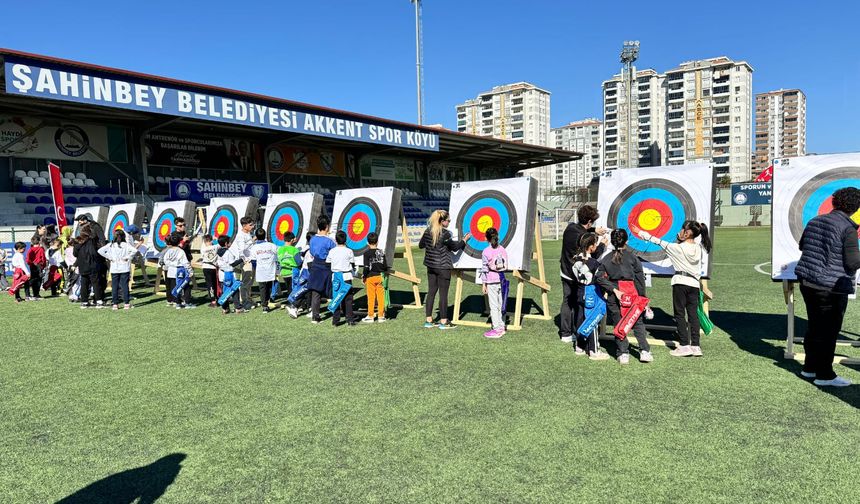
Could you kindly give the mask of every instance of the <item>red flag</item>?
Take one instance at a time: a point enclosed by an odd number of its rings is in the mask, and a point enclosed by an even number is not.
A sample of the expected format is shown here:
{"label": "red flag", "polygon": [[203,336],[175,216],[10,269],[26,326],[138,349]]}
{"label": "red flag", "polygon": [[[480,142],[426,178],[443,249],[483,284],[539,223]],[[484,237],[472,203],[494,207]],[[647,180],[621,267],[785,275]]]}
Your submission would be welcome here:
{"label": "red flag", "polygon": [[58,230],[61,231],[67,224],[62,183],[62,177],[59,166],[49,162],[49,166],[50,182],[52,193]]}
{"label": "red flag", "polygon": [[767,168],[767,169],[763,170],[755,180],[755,182],[770,182],[773,177],[773,164]]}

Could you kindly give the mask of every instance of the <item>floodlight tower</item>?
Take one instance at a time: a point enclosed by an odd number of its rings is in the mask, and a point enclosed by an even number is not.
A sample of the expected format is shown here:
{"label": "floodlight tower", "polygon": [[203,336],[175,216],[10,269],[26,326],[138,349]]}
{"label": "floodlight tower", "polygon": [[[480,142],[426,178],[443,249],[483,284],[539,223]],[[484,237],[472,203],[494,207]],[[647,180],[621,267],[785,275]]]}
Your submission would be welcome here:
{"label": "floodlight tower", "polygon": [[632,102],[633,94],[632,89],[634,80],[633,71],[633,63],[638,59],[640,42],[638,41],[624,41],[620,56],[620,60],[624,66],[624,71],[626,78],[625,82],[627,94],[627,155],[627,168],[632,167],[632,151],[634,144],[632,136],[632,112],[633,114]]}
{"label": "floodlight tower", "polygon": [[422,125],[424,121],[423,79],[423,38],[422,33],[423,29],[421,17],[422,15],[422,0],[409,0],[415,7],[415,22],[416,44],[416,65],[417,87],[418,125]]}

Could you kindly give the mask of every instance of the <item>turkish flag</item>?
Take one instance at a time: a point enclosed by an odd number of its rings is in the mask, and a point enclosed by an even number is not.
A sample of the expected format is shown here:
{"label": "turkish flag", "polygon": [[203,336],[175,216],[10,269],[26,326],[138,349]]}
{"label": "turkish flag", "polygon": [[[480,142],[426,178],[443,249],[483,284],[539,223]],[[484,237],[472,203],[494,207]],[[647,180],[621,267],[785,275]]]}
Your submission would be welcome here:
{"label": "turkish flag", "polygon": [[58,231],[62,230],[67,224],[63,192],[62,177],[59,166],[49,162],[49,168],[50,182],[52,193],[56,219],[58,228]]}
{"label": "turkish flag", "polygon": [[755,180],[755,182],[770,182],[773,177],[773,164],[767,168],[767,169],[763,170]]}

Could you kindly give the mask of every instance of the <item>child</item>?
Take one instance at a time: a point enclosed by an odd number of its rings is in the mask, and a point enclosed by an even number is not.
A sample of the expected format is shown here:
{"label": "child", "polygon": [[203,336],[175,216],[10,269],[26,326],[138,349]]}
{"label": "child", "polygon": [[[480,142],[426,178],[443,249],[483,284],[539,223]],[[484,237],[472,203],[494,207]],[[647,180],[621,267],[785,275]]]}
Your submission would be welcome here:
{"label": "child", "polygon": [[60,239],[56,238],[51,241],[47,250],[47,257],[48,265],[46,279],[42,287],[46,289],[50,288],[52,297],[56,297],[63,275],[61,268],[64,260],[61,250],[61,244]]}
{"label": "child", "polygon": [[100,248],[98,252],[101,256],[110,261],[110,268],[112,288],[112,310],[118,310],[121,296],[125,310],[131,310],[129,288],[131,264],[133,257],[138,253],[136,248],[129,244],[126,238],[125,232],[120,229],[114,230],[114,237],[113,242]]}
{"label": "child", "polygon": [[485,230],[485,235],[488,245],[482,253],[482,259],[481,280],[483,293],[488,296],[492,324],[492,328],[484,334],[485,337],[494,339],[502,337],[505,333],[505,323],[502,313],[503,303],[507,302],[502,295],[502,278],[499,274],[506,271],[508,259],[505,248],[499,244],[499,233],[495,228],[491,227]]}
{"label": "child", "polygon": [[308,287],[311,292],[311,313],[312,323],[316,324],[320,323],[320,309],[321,297],[331,297],[331,285],[332,273],[331,266],[327,259],[329,253],[336,245],[329,235],[330,219],[322,214],[317,221],[318,233],[309,241],[309,251],[313,259],[309,268],[309,274]]}
{"label": "child", "polygon": [[330,264],[331,271],[333,276],[339,272],[342,276],[343,281],[349,287],[344,297],[333,314],[333,325],[336,327],[340,325],[340,318],[345,313],[346,322],[350,326],[357,325],[354,319],[353,306],[353,298],[354,294],[351,285],[353,277],[353,272],[355,268],[353,251],[346,247],[347,234],[343,231],[337,231],[335,239],[336,247],[327,254],[326,263]]}
{"label": "child", "polygon": [[270,297],[272,285],[276,279],[276,275],[278,268],[278,249],[273,243],[266,241],[266,231],[259,227],[255,232],[256,242],[250,248],[251,259],[256,262],[255,277],[260,289],[261,299],[261,304],[263,313],[268,313],[272,311],[269,306]]}
{"label": "child", "polygon": [[[699,300],[703,250],[710,253],[712,245],[706,224],[688,220],[684,222],[677,236],[678,243],[669,243],[651,235],[643,230],[635,230],[639,237],[644,240],[658,245],[665,250],[675,270],[671,282],[673,293],[673,301],[674,315],[680,339],[680,345],[669,354],[680,357],[703,355],[700,345],[700,325],[697,312]],[[695,240],[700,237],[700,244]]]}
{"label": "child", "polygon": [[[297,278],[295,272],[293,273],[291,291],[288,299],[293,299],[286,307],[289,316],[294,319],[298,318],[299,311],[308,309],[308,296],[307,286],[310,275],[310,270],[313,260],[309,245],[316,232],[310,231],[306,233],[306,248],[294,256],[299,267]],[[313,313],[308,313],[311,318]],[[305,291],[301,292],[302,287]],[[296,293],[292,292],[297,289]]]}
{"label": "child", "polygon": [[6,264],[7,254],[6,249],[0,248],[0,291],[6,292],[9,288],[8,281],[6,277]]}
{"label": "child", "polygon": [[[595,280],[608,295],[607,304],[607,313],[616,325],[622,322],[622,311],[621,300],[625,293],[620,289],[619,282],[626,281],[633,282],[637,294],[645,298],[645,277],[640,260],[627,248],[628,235],[625,229],[616,229],[611,232],[610,238],[614,251],[603,258]],[[644,320],[644,314],[640,314],[632,327],[640,349],[640,362],[646,363],[654,361],[646,335]],[[620,338],[616,337],[617,347],[617,356],[619,363],[625,365],[629,363],[629,337]]]}
{"label": "child", "polygon": [[26,255],[26,261],[30,271],[30,281],[28,285],[25,285],[25,292],[28,300],[41,300],[40,289],[42,282],[42,270],[47,266],[47,260],[45,250],[42,245],[40,237],[34,236],[31,240],[31,246]]}
{"label": "child", "polygon": [[20,294],[21,287],[25,286],[29,283],[31,276],[31,272],[30,268],[27,264],[24,253],[27,246],[22,242],[17,242],[13,245],[15,251],[11,262],[13,270],[13,279],[12,292],[17,303],[24,301]]}
{"label": "child", "polygon": [[[579,330],[586,320],[587,309],[586,304],[586,295],[588,288],[594,284],[594,278],[600,265],[597,256],[606,244],[605,238],[601,241],[595,232],[584,232],[580,237],[577,251],[571,261],[571,271],[578,287],[573,297],[577,308],[573,311],[574,317],[574,330],[576,337],[574,344],[575,355],[587,355],[590,360],[600,361],[609,359],[609,355],[601,351],[596,338],[593,332],[583,337]],[[603,294],[598,285],[594,285],[595,294],[602,299]]]}
{"label": "child", "polygon": [[[65,262],[64,272],[65,276],[64,281],[64,290],[70,302],[77,302],[78,300],[80,285],[80,277],[76,263],[77,259],[74,252],[74,239],[70,239],[67,243],[64,254],[64,264]],[[67,226],[62,230],[71,229],[71,226]]]}
{"label": "child", "polygon": [[203,245],[200,250],[202,267],[207,288],[207,292],[210,300],[210,307],[216,307],[218,296],[218,269],[217,265],[218,257],[218,246],[213,243],[213,238],[211,234],[207,234],[203,236]]}
{"label": "child", "polygon": [[280,275],[283,281],[282,290],[285,296],[289,295],[292,289],[292,275],[293,269],[297,267],[296,256],[300,251],[295,245],[298,240],[294,233],[290,231],[286,231],[283,236],[284,245],[280,246],[277,250],[277,256],[280,267]]}
{"label": "child", "polygon": [[168,305],[174,306],[178,309],[190,309],[195,307],[190,301],[191,285],[190,281],[183,289],[180,297],[174,298],[172,292],[176,286],[177,280],[177,272],[178,268],[186,268],[190,277],[192,273],[191,267],[184,250],[178,246],[184,238],[183,234],[179,232],[173,232],[165,240],[168,246],[162,253],[159,259],[159,264],[166,271],[167,277],[166,285]]}
{"label": "child", "polygon": [[228,297],[222,304],[222,313],[226,315],[230,313],[230,302],[232,301],[235,307],[235,313],[240,314],[246,311],[241,307],[240,300],[240,294],[238,286],[232,284],[241,282],[241,268],[244,264],[244,259],[236,254],[231,247],[231,243],[227,235],[223,235],[218,238],[218,248],[217,252],[218,258],[219,279],[224,289],[234,288],[232,295]]}
{"label": "child", "polygon": [[378,306],[376,312],[378,315],[377,322],[382,323],[386,321],[385,314],[385,295],[383,285],[383,275],[388,273],[388,268],[385,255],[383,251],[378,249],[378,234],[374,232],[370,232],[367,237],[369,249],[363,254],[363,280],[367,290],[368,310],[368,315],[361,321],[365,323],[374,323],[374,307]]}

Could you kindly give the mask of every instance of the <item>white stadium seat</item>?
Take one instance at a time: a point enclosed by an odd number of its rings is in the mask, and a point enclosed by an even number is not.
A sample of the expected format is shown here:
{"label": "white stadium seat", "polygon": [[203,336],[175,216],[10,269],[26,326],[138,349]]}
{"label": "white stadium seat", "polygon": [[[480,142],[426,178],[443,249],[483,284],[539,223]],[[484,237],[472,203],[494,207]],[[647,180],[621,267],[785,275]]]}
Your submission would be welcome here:
{"label": "white stadium seat", "polygon": [[73,186],[73,182],[72,180],[67,178],[63,178],[62,181],[62,186],[65,187],[69,187]]}
{"label": "white stadium seat", "polygon": [[40,171],[39,174],[39,176],[43,178],[48,179],[50,178],[50,175],[48,171]]}
{"label": "white stadium seat", "polygon": [[38,172],[34,170],[31,170],[27,172],[26,176],[34,179],[39,177],[39,176]]}
{"label": "white stadium seat", "polygon": [[73,186],[78,187],[85,187],[85,184],[83,179],[77,179],[77,178],[73,180],[72,181]]}
{"label": "white stadium seat", "polygon": [[96,182],[92,179],[87,178],[89,179],[85,179],[84,183],[86,187],[97,187],[97,186]]}
{"label": "white stadium seat", "polygon": [[75,178],[75,174],[72,172],[65,172],[63,175],[63,177],[71,180]]}
{"label": "white stadium seat", "polygon": [[154,184],[156,183],[156,179],[152,176],[151,175],[147,177],[149,184]]}
{"label": "white stadium seat", "polygon": [[35,184],[41,186],[45,186],[49,185],[48,181],[46,178],[42,177],[39,177],[35,179]]}
{"label": "white stadium seat", "polygon": [[163,184],[165,183],[165,179],[163,177],[159,176],[156,178],[157,183]]}
{"label": "white stadium seat", "polygon": [[79,173],[76,173],[75,178],[77,179],[84,180],[88,177],[83,173]]}
{"label": "white stadium seat", "polygon": [[24,178],[23,176],[21,183],[25,186],[32,186],[36,185],[35,179],[34,178],[29,176],[25,176]]}
{"label": "white stadium seat", "polygon": [[14,173],[14,178],[18,180],[20,180],[27,176],[27,173],[23,170],[16,170]]}

